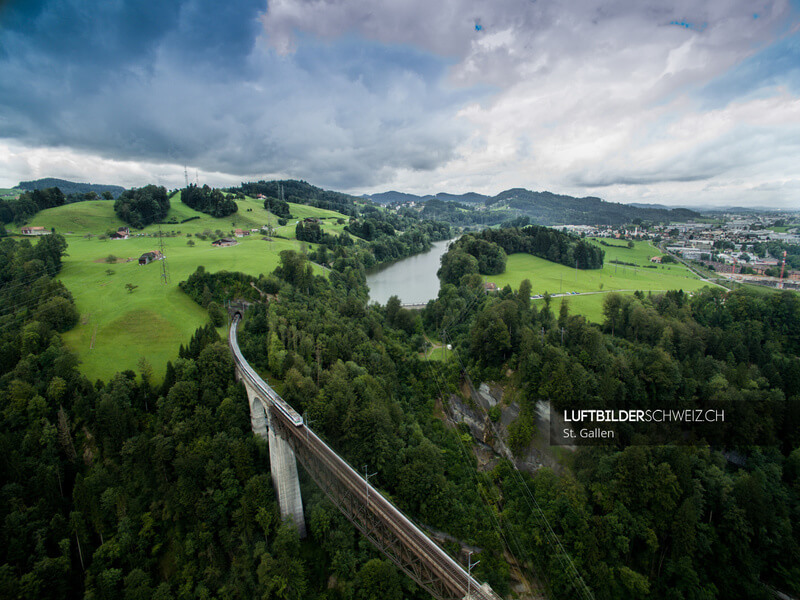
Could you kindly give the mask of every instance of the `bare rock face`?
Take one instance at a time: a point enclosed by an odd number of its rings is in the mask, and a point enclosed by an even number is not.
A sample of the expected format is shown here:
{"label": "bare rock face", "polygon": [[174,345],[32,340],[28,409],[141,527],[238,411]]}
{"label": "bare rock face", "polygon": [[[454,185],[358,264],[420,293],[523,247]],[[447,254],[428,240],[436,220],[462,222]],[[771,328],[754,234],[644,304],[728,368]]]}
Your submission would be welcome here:
{"label": "bare rock face", "polygon": [[[470,381],[465,381],[462,387],[462,395],[452,394],[445,405],[446,420],[453,426],[466,425],[474,441],[473,448],[481,470],[491,470],[502,456],[513,463],[522,471],[533,472],[544,466],[552,468],[557,472],[561,471],[561,466],[550,448],[549,440],[550,414],[549,401],[539,401],[536,405],[536,432],[530,445],[515,457],[508,446],[509,426],[520,416],[521,406],[515,401],[507,402],[504,398],[504,388],[498,384],[481,383],[476,389]],[[491,410],[495,419],[494,423],[489,416]],[[575,450],[570,447],[561,447],[565,450]]]}

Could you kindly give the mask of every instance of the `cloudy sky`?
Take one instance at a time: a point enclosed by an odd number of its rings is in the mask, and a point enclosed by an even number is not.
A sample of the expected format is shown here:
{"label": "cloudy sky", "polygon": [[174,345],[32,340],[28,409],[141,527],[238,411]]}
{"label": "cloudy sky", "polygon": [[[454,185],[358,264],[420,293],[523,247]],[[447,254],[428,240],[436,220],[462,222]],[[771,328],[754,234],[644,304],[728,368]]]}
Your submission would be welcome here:
{"label": "cloudy sky", "polygon": [[394,189],[415,193],[478,191],[491,194],[513,187],[601,197],[613,201],[698,205],[727,204],[800,208],[800,0],[638,0],[557,2],[553,0],[407,0],[392,2],[349,0],[0,0],[0,187],[45,176],[135,186],[153,182],[176,188],[184,183],[184,167],[203,184],[228,185],[257,178],[289,177],[356,194]]}

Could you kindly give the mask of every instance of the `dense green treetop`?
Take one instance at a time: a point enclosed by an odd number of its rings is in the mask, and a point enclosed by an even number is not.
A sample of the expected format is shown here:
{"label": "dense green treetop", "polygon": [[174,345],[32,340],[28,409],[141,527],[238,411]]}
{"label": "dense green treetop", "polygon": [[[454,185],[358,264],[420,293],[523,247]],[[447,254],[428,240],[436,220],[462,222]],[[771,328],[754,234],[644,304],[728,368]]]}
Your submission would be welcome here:
{"label": "dense green treetop", "polygon": [[224,217],[237,212],[238,208],[236,203],[233,199],[229,198],[219,189],[212,189],[207,185],[200,187],[190,184],[188,187],[181,190],[181,202],[198,211],[203,212],[217,218]]}
{"label": "dense green treetop", "polygon": [[125,191],[115,200],[114,209],[119,218],[133,226],[139,228],[162,221],[166,216],[169,210],[170,204],[166,189],[162,186],[150,185]]}

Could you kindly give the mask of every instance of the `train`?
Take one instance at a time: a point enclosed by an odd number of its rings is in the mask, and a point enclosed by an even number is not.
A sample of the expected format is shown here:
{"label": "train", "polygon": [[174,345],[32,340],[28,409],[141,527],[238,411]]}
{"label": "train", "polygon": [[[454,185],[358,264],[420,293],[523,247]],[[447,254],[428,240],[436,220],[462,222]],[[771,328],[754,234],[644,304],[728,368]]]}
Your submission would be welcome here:
{"label": "train", "polygon": [[301,415],[299,414],[268,385],[263,381],[244,358],[239,348],[236,334],[239,322],[241,318],[241,313],[236,312],[231,323],[229,335],[229,344],[238,368],[254,387],[260,391],[277,408],[280,413],[296,427],[300,427],[304,425],[304,421]]}

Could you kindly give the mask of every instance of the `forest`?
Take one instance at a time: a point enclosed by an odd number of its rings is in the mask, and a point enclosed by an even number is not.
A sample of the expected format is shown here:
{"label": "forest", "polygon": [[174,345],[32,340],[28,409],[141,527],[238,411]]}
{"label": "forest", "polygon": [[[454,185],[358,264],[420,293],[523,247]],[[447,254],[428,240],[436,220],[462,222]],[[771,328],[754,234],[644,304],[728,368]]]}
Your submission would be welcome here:
{"label": "forest", "polygon": [[114,206],[115,212],[120,219],[136,228],[142,228],[150,224],[161,222],[166,216],[170,207],[170,203],[165,187],[150,184],[143,187],[124,191],[115,201]]}
{"label": "forest", "polygon": [[[772,590],[800,594],[800,300],[790,293],[715,290],[607,297],[600,327],[570,313],[567,301],[555,313],[548,298],[532,304],[528,285],[486,296],[477,277],[462,277],[457,284],[445,283],[423,312],[405,310],[394,297],[384,306],[368,303],[363,261],[373,254],[359,244],[336,247],[328,276],[315,275],[305,254],[282,251],[279,268],[255,281],[237,274],[194,273],[182,288],[204,307],[253,290],[240,335],[242,353],[298,411],[307,413],[315,431],[353,465],[368,465],[377,486],[416,521],[446,539],[444,548],[458,556],[461,542],[475,549],[475,574],[502,595],[510,592],[512,566],[540,582],[549,597],[613,599],[772,598]],[[427,596],[372,548],[305,477],[301,482],[310,538],[301,541],[293,527],[280,521],[270,479],[267,447],[251,434],[245,390],[234,381],[231,357],[213,328],[200,328],[168,366],[164,383],[154,381],[148,360],[106,381],[88,382],[59,336],[79,319],[69,292],[56,280],[66,243],[53,234],[37,241],[0,239],[0,448],[0,596],[11,598],[218,598],[421,599]],[[541,468],[532,474],[501,458],[479,469],[469,429],[449,425],[442,409],[470,383],[494,382],[522,407],[509,429],[509,447],[522,456],[536,432],[535,410],[539,401],[563,408],[721,405],[731,414],[718,438],[662,445],[647,439],[576,449],[561,469]],[[454,348],[451,360],[430,362],[420,357],[427,332],[435,331]],[[278,299],[266,303],[250,283]]]}
{"label": "forest", "polygon": [[260,194],[272,198],[300,204],[305,204],[350,215],[354,215],[355,198],[342,193],[319,188],[304,181],[293,180],[263,181],[243,183],[238,187],[231,188],[227,191],[240,192],[254,197]]}
{"label": "forest", "polygon": [[288,219],[292,218],[289,205],[286,201],[273,197],[267,197],[264,202],[264,208],[281,218]]}
{"label": "forest", "polygon": [[[299,222],[296,228],[297,239],[321,244],[309,254],[309,258],[318,264],[327,265],[347,263],[357,265],[357,268],[369,269],[383,263],[407,257],[430,249],[434,241],[446,240],[453,234],[450,226],[446,223],[421,219],[417,213],[399,214],[370,206],[358,207],[359,217],[352,217],[342,233],[335,236],[324,231],[320,224]],[[350,237],[348,231],[355,237]]]}
{"label": "forest", "polygon": [[196,210],[210,215],[217,218],[224,217],[237,212],[238,206],[234,200],[227,197],[219,189],[212,189],[207,185],[200,187],[189,183],[189,186],[181,190],[181,202]]}
{"label": "forest", "polygon": [[505,272],[507,255],[515,253],[526,253],[569,266],[575,266],[582,269],[602,269],[604,253],[602,249],[574,235],[549,228],[531,225],[519,227],[508,225],[495,229],[485,229],[480,232],[465,234],[453,243],[442,259],[438,275],[442,283],[458,285],[465,276],[488,275],[499,274]]}
{"label": "forest", "polygon": [[17,200],[0,200],[0,223],[13,223],[18,225],[23,224],[41,210],[61,206],[68,202],[68,199],[58,187],[52,187],[23,192]]}
{"label": "forest", "polygon": [[591,243],[574,234],[560,231],[556,229],[534,225],[530,225],[523,227],[504,227],[496,229],[486,229],[470,236],[495,244],[504,250],[506,254],[526,253],[546,259],[567,266],[583,269],[600,269],[603,265],[604,251]]}
{"label": "forest", "polygon": [[579,198],[545,191],[540,192],[519,188],[512,188],[504,191],[486,200],[486,209],[493,210],[499,207],[519,215],[528,216],[533,222],[545,225],[570,224],[619,225],[631,222],[635,219],[652,222],[681,222],[700,217],[699,213],[685,208],[676,208],[672,209],[638,206],[605,201],[596,197]]}
{"label": "forest", "polygon": [[92,184],[88,183],[79,183],[61,179],[48,177],[32,181],[21,181],[18,186],[21,189],[30,191],[43,189],[57,187],[63,192],[70,202],[69,198],[71,197],[78,201],[77,198],[90,199],[98,199],[102,197],[105,199],[114,199],[126,189],[117,185]]}
{"label": "forest", "polygon": [[[771,598],[773,588],[796,594],[800,589],[800,331],[800,301],[792,293],[768,294],[742,289],[734,293],[708,288],[692,297],[679,291],[658,295],[609,295],[604,306],[605,321],[602,327],[587,323],[583,317],[570,315],[568,302],[554,315],[548,297],[540,308],[530,302],[525,283],[517,294],[506,288],[496,297],[465,305],[464,286],[445,285],[424,314],[426,329],[445,330],[457,349],[459,378],[466,374],[475,381],[502,381],[522,406],[520,418],[509,428],[511,448],[523,452],[535,431],[532,416],[537,402],[547,400],[553,408],[694,407],[709,403],[726,409],[725,425],[703,438],[663,445],[645,433],[611,446],[577,448],[572,470],[560,476],[543,467],[532,479],[514,476],[509,464],[499,466],[493,474],[508,538],[547,580],[555,597],[586,597],[580,582],[566,571],[564,559],[568,554],[595,598]],[[561,541],[558,546],[547,535],[550,527]]]}
{"label": "forest", "polygon": [[0,598],[178,599],[201,598],[422,598],[417,589],[356,535],[354,530],[317,491],[303,485],[312,540],[300,543],[294,526],[280,522],[269,473],[267,446],[251,435],[245,390],[234,381],[232,362],[226,345],[208,327],[199,330],[169,369],[163,385],[152,381],[152,366],[143,358],[137,371],[120,372],[109,381],[90,382],[79,373],[76,357],[65,348],[58,335],[78,319],[70,293],[55,279],[65,247],[59,235],[42,237],[37,244],[9,239],[0,240],[0,292],[3,302],[0,342],[0,409],[2,413],[0,468]]}

